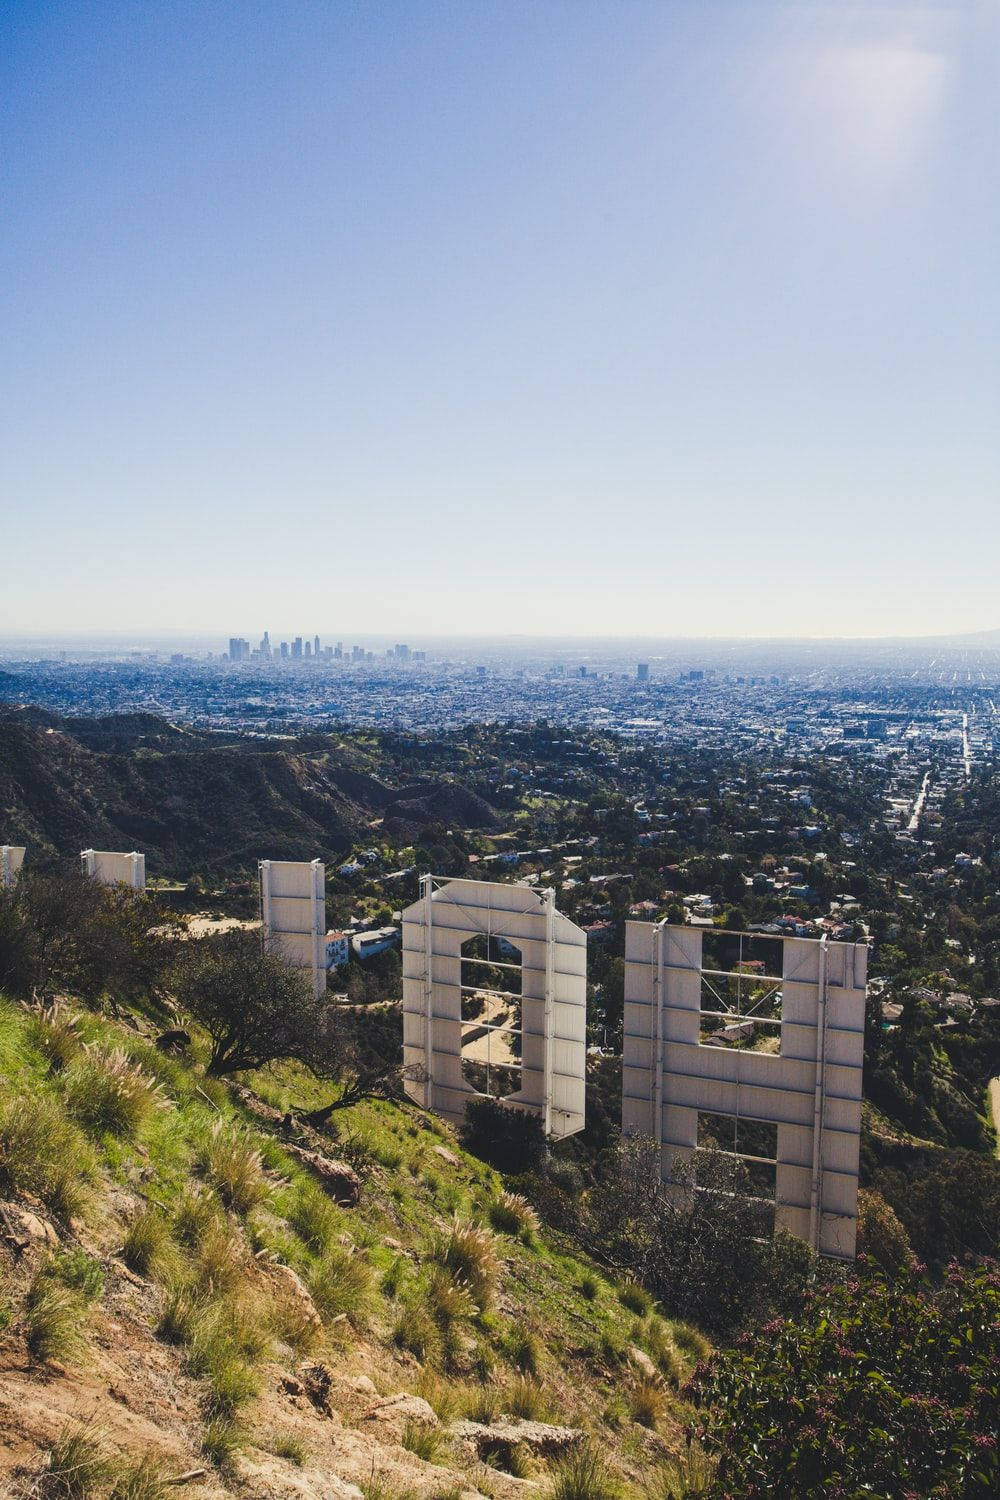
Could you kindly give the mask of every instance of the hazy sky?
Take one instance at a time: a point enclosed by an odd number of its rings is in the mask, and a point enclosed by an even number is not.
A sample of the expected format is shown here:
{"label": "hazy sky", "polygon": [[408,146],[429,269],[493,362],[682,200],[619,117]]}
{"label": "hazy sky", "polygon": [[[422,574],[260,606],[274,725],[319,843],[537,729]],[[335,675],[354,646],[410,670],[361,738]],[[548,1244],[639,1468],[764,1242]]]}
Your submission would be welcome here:
{"label": "hazy sky", "polygon": [[457,4],[170,0],[4,0],[0,97],[4,184],[0,228],[1,632],[136,629],[602,634],[897,634],[1000,626],[1000,4],[719,0],[458,0]]}

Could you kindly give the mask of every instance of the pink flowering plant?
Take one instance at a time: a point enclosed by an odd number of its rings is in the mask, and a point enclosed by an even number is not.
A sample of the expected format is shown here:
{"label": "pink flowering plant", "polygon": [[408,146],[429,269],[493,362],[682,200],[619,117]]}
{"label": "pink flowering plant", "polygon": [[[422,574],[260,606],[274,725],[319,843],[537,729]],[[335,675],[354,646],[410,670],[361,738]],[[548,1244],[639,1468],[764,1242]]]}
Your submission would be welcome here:
{"label": "pink flowering plant", "polygon": [[990,1261],[974,1268],[949,1267],[942,1285],[929,1283],[922,1267],[893,1278],[864,1266],[838,1283],[811,1293],[795,1322],[775,1318],[696,1370],[686,1392],[700,1412],[692,1433],[719,1457],[713,1497],[750,1500],[767,1495],[822,1495],[827,1500],[931,1500],[994,1500],[1000,1493],[1000,1266]]}

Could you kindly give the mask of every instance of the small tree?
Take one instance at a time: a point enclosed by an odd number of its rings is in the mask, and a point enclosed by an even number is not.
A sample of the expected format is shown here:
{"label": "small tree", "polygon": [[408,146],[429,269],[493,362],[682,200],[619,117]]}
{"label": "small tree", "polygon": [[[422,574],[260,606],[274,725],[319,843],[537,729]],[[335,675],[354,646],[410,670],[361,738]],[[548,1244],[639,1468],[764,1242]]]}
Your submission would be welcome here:
{"label": "small tree", "polygon": [[247,932],[232,932],[191,943],[179,967],[175,988],[180,1002],[205,1028],[213,1041],[208,1073],[222,1075],[258,1068],[277,1059],[296,1059],[311,1067],[321,1049],[324,1006],[316,999],[308,982],[277,955],[262,950],[259,938]]}

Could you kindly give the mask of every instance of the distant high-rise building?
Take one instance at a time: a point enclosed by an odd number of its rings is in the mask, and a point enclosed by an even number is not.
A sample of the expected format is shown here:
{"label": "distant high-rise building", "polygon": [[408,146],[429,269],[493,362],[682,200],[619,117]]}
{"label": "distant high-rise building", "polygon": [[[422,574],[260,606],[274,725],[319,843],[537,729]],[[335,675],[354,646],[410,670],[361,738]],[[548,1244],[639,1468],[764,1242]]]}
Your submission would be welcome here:
{"label": "distant high-rise building", "polygon": [[269,632],[265,631],[261,640],[259,650],[261,659],[269,660],[272,654],[269,636]]}
{"label": "distant high-rise building", "polygon": [[318,634],[315,634],[313,641],[313,654],[315,658],[319,658],[320,654],[320,638]]}
{"label": "distant high-rise building", "polygon": [[230,638],[229,643],[229,659],[236,662],[248,660],[250,656],[251,649],[248,641],[242,638]]}
{"label": "distant high-rise building", "polygon": [[343,642],[337,642],[333,652],[334,658],[338,660],[343,659]]}
{"label": "distant high-rise building", "polygon": [[289,643],[284,641],[280,643],[280,658],[283,660],[288,660],[289,656]]}
{"label": "distant high-rise building", "polygon": [[304,647],[304,657],[307,659],[311,658],[312,654],[312,644],[306,639]]}
{"label": "distant high-rise building", "polygon": [[303,642],[301,637],[297,637],[292,641],[291,654],[293,659],[301,659],[303,654]]}
{"label": "distant high-rise building", "polygon": [[395,655],[398,660],[403,661],[409,660],[410,654],[410,650],[408,644],[401,644],[397,643],[395,647]]}
{"label": "distant high-rise building", "polygon": [[649,683],[649,664],[640,662],[637,666],[636,677],[639,683]]}

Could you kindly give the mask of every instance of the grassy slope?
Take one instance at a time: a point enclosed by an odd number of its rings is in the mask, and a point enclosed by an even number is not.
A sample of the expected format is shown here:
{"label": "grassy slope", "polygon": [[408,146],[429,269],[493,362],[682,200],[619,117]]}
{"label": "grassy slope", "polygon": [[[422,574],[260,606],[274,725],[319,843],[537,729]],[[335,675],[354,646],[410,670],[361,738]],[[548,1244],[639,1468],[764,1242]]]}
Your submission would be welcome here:
{"label": "grassy slope", "polygon": [[[86,1410],[98,1425],[100,1442],[118,1452],[159,1451],[171,1473],[196,1463],[207,1433],[209,1476],[185,1492],[283,1494],[281,1472],[338,1474],[374,1495],[439,1495],[465,1488],[499,1496],[517,1493],[524,1482],[472,1459],[447,1432],[428,1462],[413,1453],[414,1433],[370,1420],[377,1397],[358,1376],[368,1377],[381,1394],[423,1393],[445,1423],[462,1414],[513,1409],[592,1431],[619,1482],[632,1490],[680,1443],[681,1406],[668,1387],[652,1392],[626,1355],[630,1343],[646,1348],[676,1380],[699,1351],[697,1337],[643,1309],[630,1312],[613,1285],[544,1231],[520,1238],[490,1234],[498,1266],[494,1297],[485,1312],[468,1305],[430,1325],[431,1352],[422,1363],[397,1342],[427,1329],[427,1293],[441,1240],[455,1217],[484,1227],[503,1184],[491,1168],[464,1153],[439,1121],[387,1103],[361,1104],[336,1117],[341,1146],[365,1179],[360,1206],[334,1209],[272,1133],[228,1089],[204,1078],[201,1063],[167,1060],[134,1028],[85,1014],[65,1041],[66,1065],[54,1070],[44,1051],[62,1033],[5,1004],[0,1009],[0,1198],[30,1200],[58,1225],[64,1248],[56,1258],[36,1245],[18,1259],[8,1243],[0,1249],[0,1398],[0,1423],[11,1435],[0,1465],[37,1468],[67,1416]],[[17,1121],[45,1104],[73,1132],[58,1154],[79,1164],[94,1156],[85,1209],[71,1224],[37,1205],[62,1193],[23,1166],[19,1193],[3,1182],[3,1113]],[[90,1120],[110,1049],[121,1048],[159,1085],[163,1099],[137,1123],[106,1130],[110,1115]],[[86,1342],[53,1362],[25,1356],[45,1295],[55,1285],[68,1294]],[[327,1322],[319,1336],[302,1328],[262,1264],[268,1255],[289,1264],[313,1290]],[[310,1103],[316,1085],[289,1067],[246,1079],[262,1099],[283,1107]],[[322,1418],[287,1375],[318,1359],[332,1372],[334,1421]],[[236,1212],[222,1203],[235,1171],[212,1143],[212,1132],[237,1142],[235,1175],[259,1201]],[[104,1290],[83,1309],[79,1256],[68,1261],[64,1249],[82,1247],[101,1268]],[[155,1334],[166,1307],[198,1312],[168,1340]],[[544,1461],[534,1460],[526,1475],[544,1490],[551,1482]],[[651,1404],[655,1430],[632,1420],[641,1397]],[[192,1188],[208,1222],[189,1223]]]}

